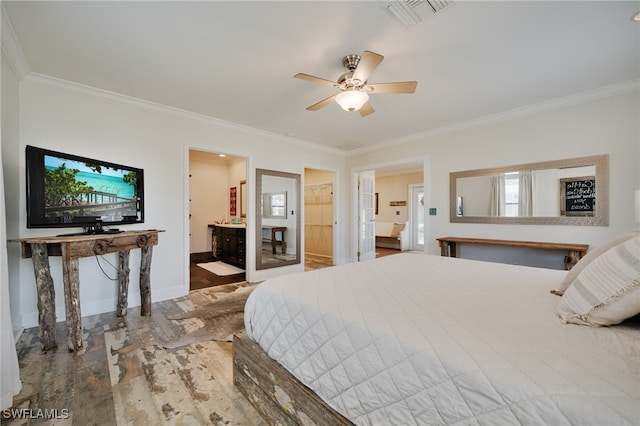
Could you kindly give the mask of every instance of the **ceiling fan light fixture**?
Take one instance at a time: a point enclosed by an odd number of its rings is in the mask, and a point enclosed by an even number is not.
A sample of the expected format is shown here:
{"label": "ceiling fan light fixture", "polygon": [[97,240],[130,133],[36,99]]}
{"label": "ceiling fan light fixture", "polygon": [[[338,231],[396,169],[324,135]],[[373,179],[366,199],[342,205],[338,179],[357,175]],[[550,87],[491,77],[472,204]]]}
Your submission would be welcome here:
{"label": "ceiling fan light fixture", "polygon": [[364,92],[356,90],[346,90],[336,95],[335,100],[345,111],[353,112],[359,110],[369,99],[368,94]]}

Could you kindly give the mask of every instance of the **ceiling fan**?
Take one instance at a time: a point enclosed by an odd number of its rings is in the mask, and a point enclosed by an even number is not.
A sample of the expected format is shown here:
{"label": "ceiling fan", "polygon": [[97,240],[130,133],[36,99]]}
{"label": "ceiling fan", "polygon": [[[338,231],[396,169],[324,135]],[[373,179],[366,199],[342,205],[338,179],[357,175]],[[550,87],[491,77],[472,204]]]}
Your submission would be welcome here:
{"label": "ceiling fan", "polygon": [[417,85],[417,81],[368,84],[368,79],[384,58],[383,56],[369,51],[364,51],[362,55],[348,55],[343,58],[342,63],[349,71],[340,76],[336,82],[302,73],[298,73],[293,77],[300,79],[333,87],[342,91],[305,108],[310,111],[315,111],[329,104],[335,100],[343,109],[350,112],[359,111],[363,117],[373,113],[374,109],[369,101],[369,94],[410,94],[415,92]]}

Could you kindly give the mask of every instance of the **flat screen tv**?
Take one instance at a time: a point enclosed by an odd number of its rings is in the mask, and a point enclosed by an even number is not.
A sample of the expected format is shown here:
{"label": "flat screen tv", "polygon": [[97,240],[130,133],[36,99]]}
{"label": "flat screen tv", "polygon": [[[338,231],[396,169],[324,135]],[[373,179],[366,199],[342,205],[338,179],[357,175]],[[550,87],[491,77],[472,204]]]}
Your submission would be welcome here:
{"label": "flat screen tv", "polygon": [[142,169],[35,147],[26,146],[27,216],[27,228],[45,228],[82,227],[87,234],[119,231],[114,228],[102,229],[111,226],[144,222],[144,175]]}

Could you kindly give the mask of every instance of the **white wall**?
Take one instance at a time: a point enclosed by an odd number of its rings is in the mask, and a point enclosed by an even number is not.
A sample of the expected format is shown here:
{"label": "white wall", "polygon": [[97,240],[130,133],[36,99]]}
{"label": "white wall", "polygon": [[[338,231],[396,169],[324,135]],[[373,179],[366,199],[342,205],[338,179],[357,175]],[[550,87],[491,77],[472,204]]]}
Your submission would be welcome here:
{"label": "white wall", "polygon": [[[596,99],[592,96],[574,99],[577,103],[549,103],[547,107],[539,105],[529,113],[524,111],[491,119],[479,120],[475,123],[421,135],[383,148],[354,152],[348,158],[348,168],[361,169],[377,164],[425,155],[429,158],[425,180],[430,188],[426,192],[426,207],[437,207],[438,216],[427,216],[427,252],[434,254],[440,253],[435,238],[445,236],[456,236],[578,243],[586,243],[594,247],[638,225],[634,221],[633,192],[640,187],[640,112],[639,93],[635,91]],[[526,225],[497,225],[449,223],[449,172],[577,157],[598,154],[610,154],[610,225],[605,227],[587,226]]]}
{"label": "white wall", "polygon": [[[376,222],[387,222],[404,223],[408,221],[409,217],[409,202],[410,198],[409,185],[414,184],[422,185],[424,181],[423,173],[419,172],[408,173],[386,176],[376,176],[375,185],[375,190],[378,195],[378,214],[376,217]],[[406,201],[406,206],[390,206],[390,201]]]}
{"label": "white wall", "polygon": [[[164,229],[159,238],[159,245],[154,248],[151,275],[153,302],[184,295],[188,290],[189,227],[188,222],[188,148],[231,154],[247,158],[249,166],[248,185],[248,217],[255,215],[255,167],[304,174],[303,165],[311,159],[321,167],[332,168],[340,167],[339,174],[344,173],[345,158],[341,152],[261,132],[135,100],[127,100],[115,95],[99,96],[92,91],[38,77],[29,76],[19,84],[19,139],[4,147],[5,182],[8,208],[8,238],[21,238],[54,234],[55,230],[25,229],[26,216],[24,146],[31,145],[142,168],[145,172],[145,224],[127,226],[126,229]],[[37,315],[35,282],[31,261],[19,258],[19,243],[9,243],[10,279],[17,328],[37,326]],[[116,284],[103,275],[93,258],[80,259],[80,296],[82,316],[115,310],[117,295]],[[249,281],[258,281],[279,274],[303,270],[303,264],[261,271],[255,271],[255,231],[249,226],[247,240],[247,272]],[[52,274],[55,284],[57,317],[64,320],[64,309],[60,259],[52,258]],[[129,306],[140,305],[140,299],[137,274],[131,273]],[[135,271],[140,262],[139,253],[131,252],[131,270]],[[115,264],[115,254],[105,257]],[[6,91],[3,83],[3,100]]]}
{"label": "white wall", "polygon": [[[19,237],[18,227],[27,222],[21,214],[20,199],[26,189],[11,184],[19,181],[21,175],[24,171],[24,166],[20,169],[20,161],[24,162],[24,150],[20,151],[19,134],[19,82],[2,50],[1,86],[2,98],[2,122],[1,131],[2,139],[1,143],[2,153],[2,171],[4,176],[6,216],[6,225],[7,239]],[[17,336],[21,330],[22,319],[20,282],[10,279],[8,284],[9,289],[12,323],[14,332]],[[20,261],[20,251],[16,250],[17,244],[8,243],[8,255],[9,271],[15,270],[15,265]],[[3,310],[9,300],[1,300]]]}
{"label": "white wall", "polygon": [[[228,164],[228,184],[227,193],[231,187],[236,187],[236,213],[235,218],[246,221],[246,218],[241,218],[241,198],[240,200],[241,193],[240,182],[247,179],[247,163],[245,159],[239,158],[230,158]],[[229,208],[228,210],[229,214],[230,214]]]}

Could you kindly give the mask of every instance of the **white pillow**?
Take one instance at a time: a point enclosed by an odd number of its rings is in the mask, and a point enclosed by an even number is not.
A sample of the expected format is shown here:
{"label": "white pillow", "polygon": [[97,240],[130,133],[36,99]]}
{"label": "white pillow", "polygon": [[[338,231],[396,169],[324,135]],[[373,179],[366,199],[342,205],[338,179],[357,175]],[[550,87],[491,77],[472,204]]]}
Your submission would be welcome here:
{"label": "white pillow", "polygon": [[400,234],[404,229],[406,224],[402,223],[394,223],[393,226],[393,228],[390,235],[393,238],[397,238],[401,235]]}
{"label": "white pillow", "polygon": [[640,228],[638,228],[612,240],[596,248],[589,252],[574,265],[564,278],[557,290],[553,290],[552,293],[558,295],[562,295],[582,271],[591,261],[615,246],[616,246],[625,241],[636,236],[640,235]]}
{"label": "white pillow", "polygon": [[633,237],[625,240],[610,248],[598,256],[591,259],[577,275],[565,292],[558,306],[558,314],[564,322],[595,326],[605,326],[617,324],[628,318],[640,313],[640,233]]}

